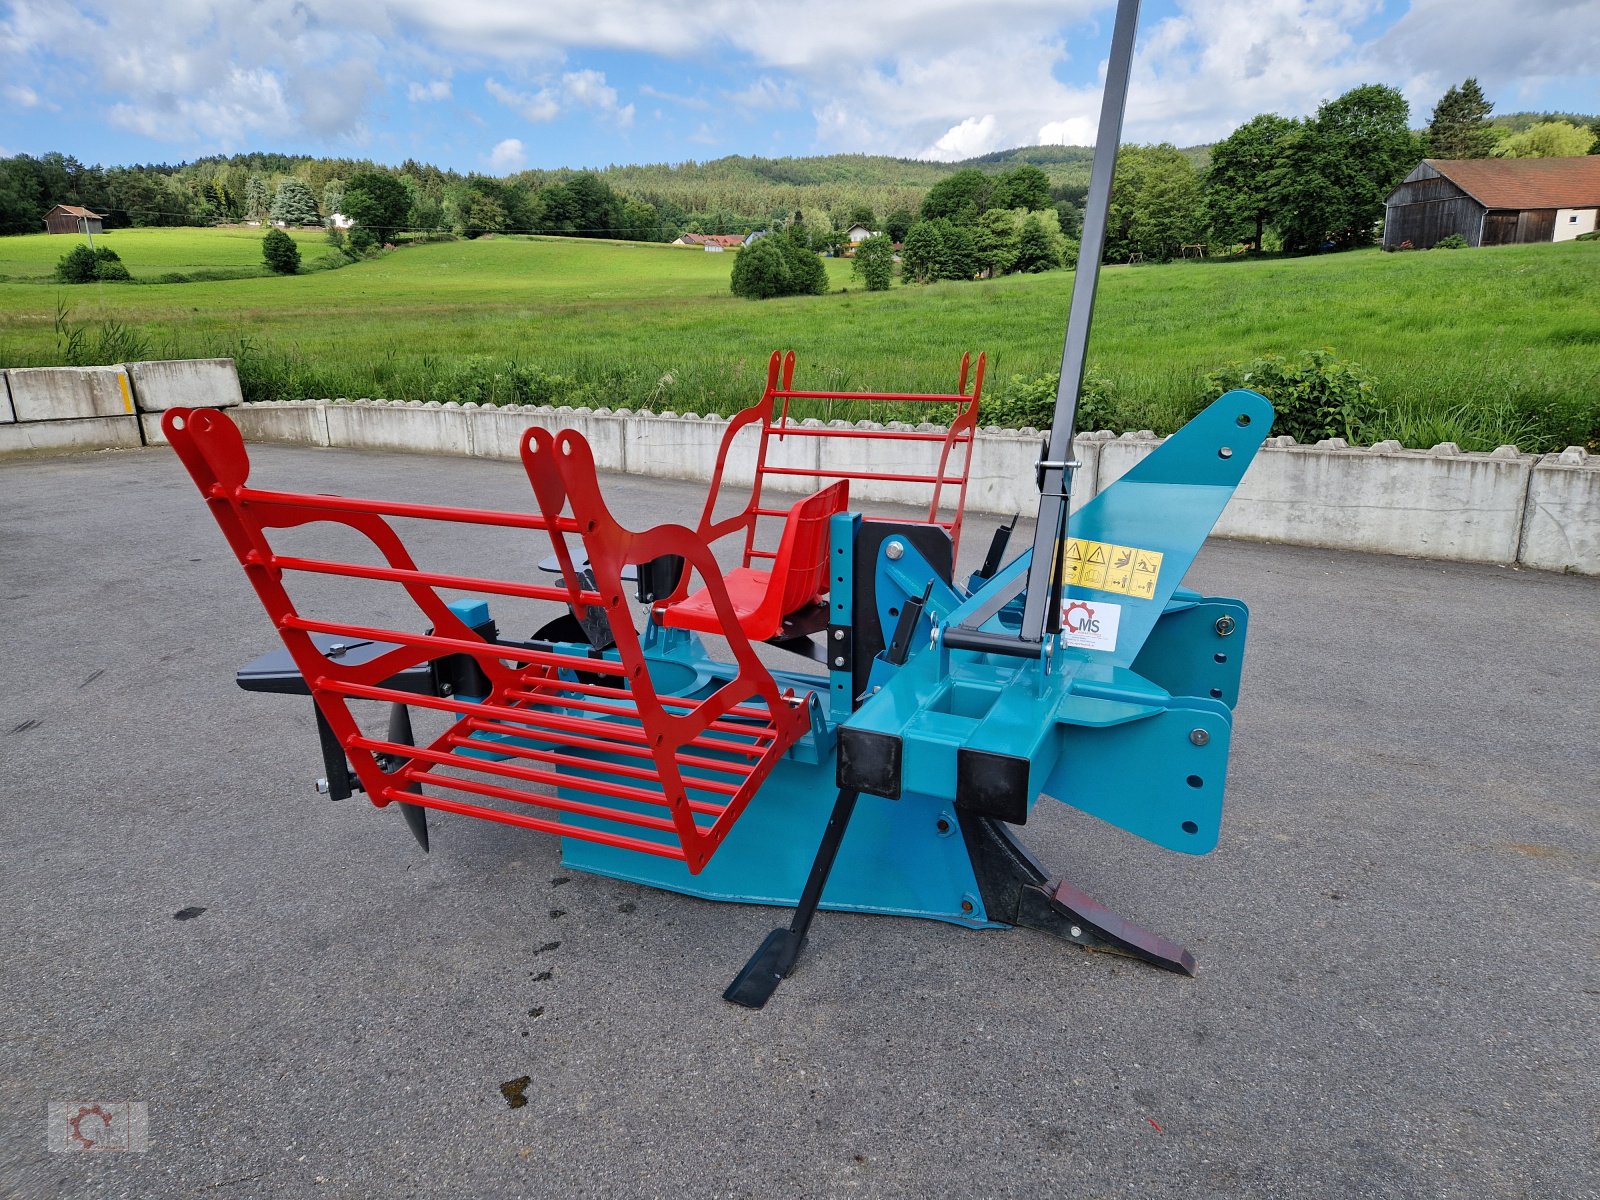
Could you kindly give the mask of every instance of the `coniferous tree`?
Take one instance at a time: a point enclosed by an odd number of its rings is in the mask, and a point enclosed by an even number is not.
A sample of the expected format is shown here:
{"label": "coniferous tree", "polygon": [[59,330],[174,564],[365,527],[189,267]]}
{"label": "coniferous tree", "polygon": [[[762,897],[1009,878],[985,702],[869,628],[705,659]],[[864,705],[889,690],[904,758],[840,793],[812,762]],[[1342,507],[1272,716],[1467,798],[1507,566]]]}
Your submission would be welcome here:
{"label": "coniferous tree", "polygon": [[1429,157],[1448,160],[1482,158],[1491,156],[1496,144],[1495,133],[1487,118],[1495,105],[1485,98],[1477,79],[1470,77],[1458,88],[1452,85],[1436,105],[1425,136]]}
{"label": "coniferous tree", "polygon": [[308,187],[299,179],[290,177],[281,182],[273,198],[270,215],[272,220],[291,226],[319,223],[320,218],[315,201]]}

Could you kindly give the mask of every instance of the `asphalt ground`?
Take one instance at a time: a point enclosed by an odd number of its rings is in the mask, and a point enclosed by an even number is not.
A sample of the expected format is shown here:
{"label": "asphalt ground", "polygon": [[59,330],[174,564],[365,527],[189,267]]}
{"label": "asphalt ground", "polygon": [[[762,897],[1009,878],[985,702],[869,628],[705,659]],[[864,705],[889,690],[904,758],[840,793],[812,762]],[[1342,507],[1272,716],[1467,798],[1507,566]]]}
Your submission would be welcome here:
{"label": "asphalt ground", "polygon": [[[1201,964],[1192,980],[1020,931],[974,932],[928,922],[821,913],[799,970],[763,1012],[732,1008],[719,993],[769,929],[775,912],[699,901],[564,871],[553,839],[461,818],[433,816],[433,854],[421,855],[395,811],[324,800],[308,700],[241,693],[232,671],[274,641],[260,608],[174,455],[156,448],[0,465],[0,938],[0,1196],[11,1197],[796,1196],[1579,1197],[1600,1195],[1597,1005],[1600,581],[1545,573],[1214,541],[1189,575],[1191,587],[1246,599],[1253,611],[1221,848],[1200,860],[1168,853],[1048,801],[1023,831],[1037,855],[1113,908],[1189,945]],[[259,447],[257,484],[497,507],[527,507],[528,485],[515,464]],[[47,1102],[143,1101],[151,1145],[147,1153],[45,1153]],[[699,511],[699,486],[612,478],[607,491],[622,518],[639,525]],[[518,557],[437,529],[413,548],[491,572]],[[527,1105],[509,1108],[500,1085],[524,1075]],[[981,556],[988,528],[975,520],[963,558]]]}

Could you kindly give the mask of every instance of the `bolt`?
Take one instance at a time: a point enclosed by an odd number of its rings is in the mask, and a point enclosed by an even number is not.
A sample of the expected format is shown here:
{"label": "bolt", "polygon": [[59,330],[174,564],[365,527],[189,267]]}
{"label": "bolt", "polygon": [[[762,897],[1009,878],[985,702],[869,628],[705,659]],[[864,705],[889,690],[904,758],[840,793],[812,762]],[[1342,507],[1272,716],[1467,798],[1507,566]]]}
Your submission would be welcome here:
{"label": "bolt", "polygon": [[842,668],[845,664],[845,658],[842,656],[836,656],[833,661],[833,666]]}
{"label": "bolt", "polygon": [[1208,731],[1202,728],[1194,728],[1188,737],[1192,744],[1198,747],[1204,746],[1209,743],[1210,737]]}
{"label": "bolt", "polygon": [[903,557],[905,548],[903,543],[898,540],[891,540],[887,545],[885,550],[887,557],[891,560],[896,561]]}
{"label": "bolt", "polygon": [[1082,928],[1076,925],[1070,926],[1070,937],[1077,938],[1082,936]]}
{"label": "bolt", "polygon": [[969,914],[974,911],[974,906],[971,900],[963,899],[960,904],[961,910],[964,914]]}
{"label": "bolt", "polygon": [[844,631],[841,629],[835,629],[833,633],[833,638],[837,641],[842,641],[844,637]]}
{"label": "bolt", "polygon": [[1218,636],[1226,637],[1231,635],[1236,630],[1236,620],[1230,615],[1223,615],[1216,620],[1214,628]]}
{"label": "bolt", "polygon": [[314,783],[315,791],[319,794],[329,794],[331,790],[331,786],[329,780],[324,777],[318,777]]}

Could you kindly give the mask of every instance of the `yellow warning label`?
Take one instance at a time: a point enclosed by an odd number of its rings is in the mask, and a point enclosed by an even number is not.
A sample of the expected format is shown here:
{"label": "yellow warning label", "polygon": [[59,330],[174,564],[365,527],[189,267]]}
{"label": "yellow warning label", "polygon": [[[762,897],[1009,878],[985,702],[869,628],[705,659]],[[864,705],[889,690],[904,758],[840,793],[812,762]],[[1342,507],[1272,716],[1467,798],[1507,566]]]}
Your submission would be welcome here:
{"label": "yellow warning label", "polygon": [[132,414],[135,410],[133,400],[130,392],[128,378],[125,373],[118,373],[118,380],[124,406],[127,413]]}
{"label": "yellow warning label", "polygon": [[1072,538],[1066,540],[1062,554],[1064,583],[1144,599],[1154,599],[1164,553],[1137,548]]}

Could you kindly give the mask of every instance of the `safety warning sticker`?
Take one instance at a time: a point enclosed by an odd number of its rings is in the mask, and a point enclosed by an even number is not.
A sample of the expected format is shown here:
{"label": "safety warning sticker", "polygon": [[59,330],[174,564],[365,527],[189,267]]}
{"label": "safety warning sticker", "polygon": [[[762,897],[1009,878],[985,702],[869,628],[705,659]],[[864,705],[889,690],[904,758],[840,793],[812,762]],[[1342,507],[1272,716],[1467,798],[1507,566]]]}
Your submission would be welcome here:
{"label": "safety warning sticker", "polygon": [[1063,583],[1144,599],[1153,599],[1156,592],[1164,553],[1114,544],[1071,538],[1065,542],[1063,553]]}
{"label": "safety warning sticker", "polygon": [[1101,651],[1115,651],[1122,605],[1108,602],[1089,602],[1081,600],[1067,600],[1062,602],[1061,636],[1063,645]]}

